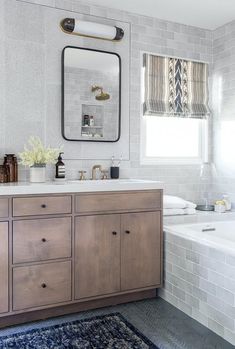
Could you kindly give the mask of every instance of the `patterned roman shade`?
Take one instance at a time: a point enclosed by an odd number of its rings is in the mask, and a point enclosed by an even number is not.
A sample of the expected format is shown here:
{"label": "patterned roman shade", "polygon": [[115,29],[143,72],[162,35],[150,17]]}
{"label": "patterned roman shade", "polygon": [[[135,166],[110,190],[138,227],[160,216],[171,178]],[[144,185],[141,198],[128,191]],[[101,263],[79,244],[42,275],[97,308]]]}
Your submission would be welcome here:
{"label": "patterned roman shade", "polygon": [[208,105],[208,64],[190,61],[181,59],[157,56],[149,54],[144,54],[145,80],[144,107],[144,115],[175,116],[181,117],[204,118],[211,113]]}

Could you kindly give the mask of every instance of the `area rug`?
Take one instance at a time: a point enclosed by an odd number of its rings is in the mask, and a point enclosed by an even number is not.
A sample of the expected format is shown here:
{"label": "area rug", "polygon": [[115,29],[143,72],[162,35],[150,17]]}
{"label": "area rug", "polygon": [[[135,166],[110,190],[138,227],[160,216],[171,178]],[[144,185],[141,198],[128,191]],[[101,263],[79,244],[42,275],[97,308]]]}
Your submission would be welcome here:
{"label": "area rug", "polygon": [[32,329],[2,337],[0,337],[0,348],[3,349],[73,349],[160,349],[148,339],[131,324],[119,313],[110,314],[74,321],[47,327],[36,329]]}

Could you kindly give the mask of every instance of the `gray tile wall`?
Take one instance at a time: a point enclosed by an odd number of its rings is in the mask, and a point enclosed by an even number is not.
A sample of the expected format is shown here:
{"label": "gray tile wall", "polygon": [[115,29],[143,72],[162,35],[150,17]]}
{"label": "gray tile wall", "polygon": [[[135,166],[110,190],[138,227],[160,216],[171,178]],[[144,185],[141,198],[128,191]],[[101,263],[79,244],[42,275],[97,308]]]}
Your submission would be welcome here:
{"label": "gray tile wall", "polygon": [[228,193],[235,204],[235,159],[234,155],[235,143],[235,63],[235,20],[215,30],[213,34],[213,56],[214,60],[213,65],[213,101],[214,123],[214,159],[218,174],[214,187],[214,191],[213,195],[215,199],[220,197],[222,193]]}
{"label": "gray tile wall", "polygon": [[[164,180],[166,192],[182,196],[187,199],[198,200],[205,185],[201,185],[198,178],[199,172],[199,166],[193,165],[177,165],[141,166],[139,161],[140,153],[140,63],[141,51],[148,51],[158,54],[175,56],[204,61],[212,63],[212,33],[207,30],[165,21],[121,11],[90,5],[84,2],[68,0],[5,0],[0,2],[1,12],[6,14],[0,18],[0,28],[4,27],[4,16],[7,23],[7,31],[0,30],[0,73],[5,75],[6,83],[1,79],[0,84],[5,84],[5,97],[1,95],[0,104],[3,111],[0,115],[1,121],[1,129],[0,151],[1,155],[6,151],[20,151],[29,135],[36,134],[40,136],[48,143],[63,143],[66,159],[66,165],[68,177],[75,178],[79,169],[84,169],[90,172],[91,166],[95,163],[100,163],[105,167],[109,167],[111,154],[119,157],[121,153],[124,158],[121,167],[121,176],[126,177],[132,177]],[[68,16],[74,16],[85,19],[119,25],[125,29],[125,36],[123,42],[116,44],[109,43],[111,50],[119,50],[122,58],[123,70],[122,100],[124,105],[122,112],[122,137],[120,142],[107,146],[107,144],[89,145],[82,143],[64,142],[60,134],[60,56],[62,48],[67,44],[86,47],[103,48],[107,44],[100,40],[88,39],[64,34],[58,28],[58,24],[61,19]],[[21,178],[26,178],[27,173],[21,170]],[[52,175],[53,169],[48,174]]]}
{"label": "gray tile wall", "polygon": [[165,231],[164,238],[164,288],[159,291],[159,295],[166,300],[187,314],[203,324],[234,345],[235,345],[235,260],[234,255],[227,254],[218,249],[212,248],[196,241],[186,239]]}

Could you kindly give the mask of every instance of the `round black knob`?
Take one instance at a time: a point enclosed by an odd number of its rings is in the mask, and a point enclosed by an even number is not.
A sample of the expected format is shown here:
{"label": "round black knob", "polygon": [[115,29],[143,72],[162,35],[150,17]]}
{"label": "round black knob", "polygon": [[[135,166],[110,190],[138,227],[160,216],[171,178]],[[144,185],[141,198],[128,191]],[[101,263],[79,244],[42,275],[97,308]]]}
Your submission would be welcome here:
{"label": "round black knob", "polygon": [[41,286],[42,288],[46,288],[48,286],[44,283],[42,283]]}
{"label": "round black knob", "polygon": [[130,234],[130,231],[128,230],[125,231],[126,234]]}
{"label": "round black knob", "polygon": [[46,239],[44,238],[42,238],[42,242],[46,242]]}
{"label": "round black knob", "polygon": [[113,235],[117,235],[117,232],[115,231],[112,232]]}
{"label": "round black knob", "polygon": [[42,208],[46,208],[46,204],[42,204],[41,207]]}

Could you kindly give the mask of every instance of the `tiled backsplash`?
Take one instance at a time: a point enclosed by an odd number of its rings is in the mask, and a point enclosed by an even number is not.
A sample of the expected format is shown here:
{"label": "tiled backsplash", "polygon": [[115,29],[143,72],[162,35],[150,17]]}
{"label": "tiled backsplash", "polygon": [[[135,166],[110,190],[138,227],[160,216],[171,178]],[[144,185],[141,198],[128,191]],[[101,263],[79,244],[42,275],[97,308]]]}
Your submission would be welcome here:
{"label": "tiled backsplash", "polygon": [[[2,91],[5,87],[5,94],[0,94],[0,103],[2,111],[0,115],[0,154],[2,155],[7,151],[19,152],[30,134],[41,136],[48,144],[63,143],[65,154],[67,175],[74,178],[78,176],[77,171],[82,168],[89,171],[96,162],[109,168],[111,153],[118,157],[122,154],[124,159],[121,165],[121,177],[137,177],[161,180],[165,182],[166,193],[177,194],[187,199],[197,200],[201,197],[200,192],[207,184],[201,185],[199,179],[199,165],[178,165],[140,166],[140,66],[140,57],[142,50],[158,54],[168,55],[209,62],[211,68],[213,36],[211,31],[125,12],[88,4],[84,2],[68,0],[3,0],[0,4],[0,12],[5,14],[0,18],[0,74],[5,77],[0,82]],[[61,100],[60,89],[60,59],[62,48],[68,44],[76,46],[90,47],[112,51],[118,50],[122,60],[122,134],[120,142],[109,144],[95,144],[64,141],[60,132],[60,104]],[[59,29],[58,24],[61,18],[72,16],[105,23],[116,24],[125,29],[125,36],[121,43],[108,43],[98,40],[66,35]],[[21,178],[26,179],[25,171],[21,168]],[[52,168],[49,173],[54,173]]]}

